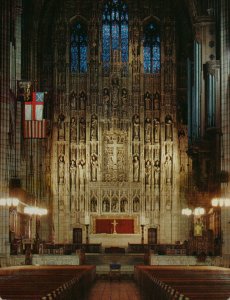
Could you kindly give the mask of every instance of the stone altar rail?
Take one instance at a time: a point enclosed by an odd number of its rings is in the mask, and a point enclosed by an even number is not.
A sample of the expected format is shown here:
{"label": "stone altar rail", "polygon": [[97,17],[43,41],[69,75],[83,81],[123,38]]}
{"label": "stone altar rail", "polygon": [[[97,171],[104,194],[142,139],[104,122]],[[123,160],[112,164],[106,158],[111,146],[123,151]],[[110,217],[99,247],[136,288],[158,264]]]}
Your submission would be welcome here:
{"label": "stone altar rail", "polygon": [[204,262],[200,262],[198,261],[196,256],[178,255],[162,255],[150,254],[149,260],[149,264],[152,265],[176,265],[189,266],[208,265],[206,266],[212,265],[212,258],[208,256]]}
{"label": "stone altar rail", "polygon": [[102,251],[101,244],[102,243],[98,243],[80,244],[75,244],[77,243],[69,244],[55,244],[52,243],[48,244],[44,244],[40,250],[41,253],[39,254],[59,254],[70,255],[75,253],[80,250],[86,253],[99,253]]}
{"label": "stone altar rail", "polygon": [[32,264],[35,265],[80,265],[80,255],[76,254],[77,255],[33,255],[32,258]]}

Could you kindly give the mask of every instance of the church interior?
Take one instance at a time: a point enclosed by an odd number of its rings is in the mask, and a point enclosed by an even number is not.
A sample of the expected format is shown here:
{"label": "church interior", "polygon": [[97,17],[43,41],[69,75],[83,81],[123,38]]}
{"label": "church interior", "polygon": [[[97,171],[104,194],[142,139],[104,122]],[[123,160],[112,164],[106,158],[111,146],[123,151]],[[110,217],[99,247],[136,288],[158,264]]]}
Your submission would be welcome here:
{"label": "church interior", "polygon": [[[88,299],[87,288],[102,280],[115,284],[132,279],[139,288],[141,296],[135,299],[228,299],[230,294],[230,121],[230,4],[227,0],[14,0],[2,0],[1,4],[0,33],[0,221],[0,299]],[[36,284],[28,290],[13,288],[22,286],[30,279]],[[98,298],[126,300],[125,296],[113,299],[111,295]]]}

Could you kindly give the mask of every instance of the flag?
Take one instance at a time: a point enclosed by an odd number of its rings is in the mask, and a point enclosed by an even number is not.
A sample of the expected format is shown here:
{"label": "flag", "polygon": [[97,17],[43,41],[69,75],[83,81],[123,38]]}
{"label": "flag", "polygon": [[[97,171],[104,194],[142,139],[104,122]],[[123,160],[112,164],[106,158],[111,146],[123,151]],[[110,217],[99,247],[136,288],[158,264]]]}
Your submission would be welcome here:
{"label": "flag", "polygon": [[29,120],[24,122],[24,138],[39,138],[37,139],[46,138],[47,136],[47,120],[44,120],[44,119],[40,121],[33,120]]}
{"label": "flag", "polygon": [[47,124],[47,120],[43,119],[44,101],[45,92],[32,92],[32,97],[31,101],[25,101],[24,118],[24,138],[46,138],[47,136],[47,128],[46,130]]}
{"label": "flag", "polygon": [[44,92],[33,92],[32,103],[33,108],[34,106],[33,113],[33,120],[43,120],[43,116],[44,100]]}

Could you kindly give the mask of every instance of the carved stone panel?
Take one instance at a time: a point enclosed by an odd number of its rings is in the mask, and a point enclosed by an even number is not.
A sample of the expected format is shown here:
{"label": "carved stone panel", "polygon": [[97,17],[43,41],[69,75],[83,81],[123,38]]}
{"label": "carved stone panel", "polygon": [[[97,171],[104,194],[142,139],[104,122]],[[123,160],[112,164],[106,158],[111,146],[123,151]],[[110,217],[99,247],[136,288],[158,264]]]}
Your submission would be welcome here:
{"label": "carved stone panel", "polygon": [[118,182],[127,181],[127,133],[123,131],[113,133],[109,132],[104,132],[103,155],[103,181],[110,182]]}

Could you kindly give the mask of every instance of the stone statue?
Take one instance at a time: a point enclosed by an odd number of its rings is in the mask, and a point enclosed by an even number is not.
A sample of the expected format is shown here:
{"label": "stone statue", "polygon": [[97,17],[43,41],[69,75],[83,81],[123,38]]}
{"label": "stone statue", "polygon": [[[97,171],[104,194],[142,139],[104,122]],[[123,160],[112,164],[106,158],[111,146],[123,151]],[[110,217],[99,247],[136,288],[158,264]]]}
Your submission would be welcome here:
{"label": "stone statue", "polygon": [[73,91],[72,92],[70,95],[70,106],[72,109],[76,109],[77,97],[76,93]]}
{"label": "stone statue", "polygon": [[134,115],[133,120],[133,138],[135,139],[139,139],[139,134],[140,124],[140,120],[138,115]]}
{"label": "stone statue", "polygon": [[113,212],[118,212],[118,200],[117,199],[113,199],[112,201],[111,210]]}
{"label": "stone statue", "polygon": [[151,97],[148,91],[147,92],[145,96],[145,106],[146,110],[151,110],[151,103],[152,105],[151,101]]}
{"label": "stone statue", "polygon": [[58,164],[59,168],[58,170],[59,178],[59,184],[63,184],[64,183],[65,169],[65,164],[64,157],[62,154],[59,158]]}
{"label": "stone statue", "polygon": [[157,143],[159,142],[160,138],[160,123],[158,118],[155,118],[153,124],[154,122],[154,127],[153,132],[154,130],[154,142]]}
{"label": "stone statue", "polygon": [[84,172],[85,164],[85,160],[83,159],[81,159],[78,164],[79,166],[79,179],[80,185],[84,184],[84,180],[85,176]]}
{"label": "stone statue", "polygon": [[61,113],[58,118],[58,136],[59,140],[64,139],[65,137],[65,125],[64,123],[65,117],[63,113]]}
{"label": "stone statue", "polygon": [[97,210],[97,201],[94,197],[92,200],[91,198],[90,208],[91,212],[96,212]]}
{"label": "stone statue", "polygon": [[97,138],[98,122],[97,116],[96,115],[92,115],[91,120],[91,140],[96,140]]}
{"label": "stone statue", "polygon": [[86,105],[86,97],[84,92],[82,91],[79,96],[79,106],[80,110],[84,110]]}
{"label": "stone statue", "polygon": [[165,119],[165,140],[172,140],[173,136],[172,135],[172,119],[170,115],[167,115]]}
{"label": "stone statue", "polygon": [[128,96],[127,91],[124,87],[122,90],[122,94],[121,98],[122,102],[121,100],[122,107],[126,107],[128,99]]}
{"label": "stone statue", "polygon": [[139,180],[139,159],[138,155],[134,155],[133,160],[133,180],[134,182],[138,182]]}
{"label": "stone statue", "polygon": [[160,107],[160,95],[157,91],[154,95],[154,110],[158,110]]}
{"label": "stone statue", "polygon": [[75,186],[76,180],[76,171],[77,165],[76,167],[76,162],[75,160],[71,160],[70,167],[70,182],[71,186]]}
{"label": "stone statue", "polygon": [[103,91],[103,101],[104,111],[104,115],[107,116],[109,115],[110,99],[109,92],[107,88],[106,87]]}
{"label": "stone statue", "polygon": [[94,154],[96,153],[92,154],[91,159],[91,180],[93,181],[97,181],[97,172],[98,162],[98,158],[96,154]]}
{"label": "stone statue", "polygon": [[151,182],[151,172],[152,166],[150,160],[147,160],[145,164],[145,182],[148,186]]}
{"label": "stone statue", "polygon": [[127,106],[128,98],[127,91],[126,89],[122,89],[121,104],[122,117],[123,116],[125,116],[127,112]]}
{"label": "stone statue", "polygon": [[122,199],[120,203],[120,211],[123,212],[127,212],[128,208],[128,201],[126,199]]}
{"label": "stone statue", "polygon": [[80,135],[80,141],[85,141],[86,137],[86,126],[84,117],[81,117],[79,127],[80,125],[80,131],[79,129],[80,133],[79,131]]}
{"label": "stone statue", "polygon": [[167,184],[171,183],[171,179],[172,173],[171,175],[172,169],[172,159],[170,155],[166,155],[165,160],[164,166],[165,168],[166,179],[166,183],[169,183]]}
{"label": "stone statue", "polygon": [[71,118],[70,127],[70,135],[71,141],[76,141],[77,139],[77,125],[75,117],[73,117]]}
{"label": "stone statue", "polygon": [[119,81],[117,77],[115,78],[113,78],[112,81],[112,105],[114,109],[117,108],[117,107],[119,103]]}
{"label": "stone statue", "polygon": [[103,199],[102,207],[102,211],[105,212],[109,212],[110,211],[110,207],[109,200],[105,199],[104,201]]}
{"label": "stone statue", "polygon": [[148,118],[146,118],[145,125],[145,142],[150,142],[151,140],[151,120]]}
{"label": "stone statue", "polygon": [[154,184],[155,186],[159,186],[160,182],[160,164],[159,160],[156,160],[154,164]]}
{"label": "stone statue", "polygon": [[140,208],[140,203],[138,198],[135,198],[133,201],[133,212],[139,212]]}

